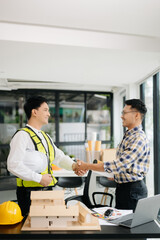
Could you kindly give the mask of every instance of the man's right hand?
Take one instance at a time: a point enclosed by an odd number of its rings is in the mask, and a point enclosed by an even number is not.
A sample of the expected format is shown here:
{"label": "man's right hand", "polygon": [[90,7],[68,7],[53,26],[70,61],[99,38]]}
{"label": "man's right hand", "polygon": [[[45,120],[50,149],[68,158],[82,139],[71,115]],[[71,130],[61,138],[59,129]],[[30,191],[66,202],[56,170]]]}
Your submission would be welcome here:
{"label": "man's right hand", "polygon": [[41,178],[40,184],[45,187],[46,187],[52,182],[52,178],[51,174],[46,174],[42,175],[42,180]]}
{"label": "man's right hand", "polygon": [[76,175],[80,176],[84,176],[82,175],[86,174],[87,170],[86,169],[84,170],[85,169],[80,169],[81,161],[79,160],[77,160],[77,163],[73,163],[72,165],[72,169]]}

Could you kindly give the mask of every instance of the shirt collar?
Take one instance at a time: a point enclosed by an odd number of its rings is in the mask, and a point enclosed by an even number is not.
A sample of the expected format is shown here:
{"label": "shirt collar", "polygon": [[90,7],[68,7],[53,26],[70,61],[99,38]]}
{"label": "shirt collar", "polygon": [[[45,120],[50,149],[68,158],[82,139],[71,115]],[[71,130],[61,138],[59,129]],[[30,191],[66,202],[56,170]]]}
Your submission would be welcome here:
{"label": "shirt collar", "polygon": [[137,126],[131,129],[126,131],[125,134],[126,136],[129,135],[133,134],[135,131],[139,131],[142,130],[142,125],[138,125],[140,126]]}
{"label": "shirt collar", "polygon": [[37,134],[41,133],[41,130],[39,130],[35,128],[28,124],[25,125],[29,127]]}

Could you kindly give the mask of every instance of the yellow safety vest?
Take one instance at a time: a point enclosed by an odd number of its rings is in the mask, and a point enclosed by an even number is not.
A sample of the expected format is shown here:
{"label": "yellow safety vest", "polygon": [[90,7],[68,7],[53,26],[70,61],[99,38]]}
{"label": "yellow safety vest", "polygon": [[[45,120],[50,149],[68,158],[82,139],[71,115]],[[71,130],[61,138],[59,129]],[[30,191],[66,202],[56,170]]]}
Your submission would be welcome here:
{"label": "yellow safety vest", "polygon": [[[48,152],[49,162],[47,168],[46,167],[45,171],[41,172],[42,176],[44,174],[48,174],[48,173],[52,174],[53,181],[49,184],[49,186],[53,186],[57,183],[57,179],[53,176],[53,172],[51,166],[52,163],[54,159],[54,148],[52,143],[51,142],[50,138],[42,131],[41,131],[47,143],[48,147]],[[36,150],[43,153],[47,155],[47,154],[46,150],[41,140],[38,136],[32,129],[27,126],[27,127],[17,130],[19,131],[23,131],[27,132],[30,136],[34,144]],[[17,178],[17,186],[22,187],[20,186],[29,187],[43,187],[42,185],[38,183],[33,181],[29,181],[23,180],[19,178]]]}

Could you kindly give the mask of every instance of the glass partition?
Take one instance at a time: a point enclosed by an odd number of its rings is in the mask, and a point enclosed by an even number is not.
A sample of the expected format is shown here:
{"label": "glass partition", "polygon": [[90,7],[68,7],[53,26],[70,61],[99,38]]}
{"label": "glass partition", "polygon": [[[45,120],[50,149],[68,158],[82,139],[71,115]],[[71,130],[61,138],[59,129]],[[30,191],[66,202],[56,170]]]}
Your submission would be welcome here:
{"label": "glass partition", "polygon": [[[111,141],[111,100],[109,95],[105,94],[97,94],[92,93],[94,94],[87,94],[87,138],[88,140],[92,140],[93,136],[96,136],[96,140],[107,141]],[[103,144],[103,148],[107,148],[106,144]]]}
{"label": "glass partition", "polygon": [[153,122],[153,77],[152,77],[148,79],[147,79],[143,85],[144,91],[144,96],[143,96],[145,104],[146,104],[147,108],[147,115],[146,113],[144,124],[145,122],[144,129],[145,127],[145,132],[150,143],[151,155],[151,160],[150,165],[149,172],[146,177],[146,182],[148,189],[149,195],[154,195],[154,158],[153,141],[154,137]]}
{"label": "glass partition", "polygon": [[0,91],[0,176],[9,174],[6,167],[6,162],[9,150],[9,145],[11,138],[19,128],[24,127],[27,121],[23,108],[24,103],[30,96],[39,95],[47,98],[50,112],[49,123],[41,128],[51,136],[56,146],[60,148],[68,155],[85,161],[85,141],[89,139],[95,131],[97,135],[97,140],[102,140],[105,148],[110,148],[112,140],[112,107],[111,103],[112,103],[111,93],[91,93],[86,92],[53,90],[33,89],[19,89],[21,90],[7,91]]}
{"label": "glass partition", "polygon": [[74,93],[60,93],[59,100],[59,123],[60,121],[59,128],[59,133],[60,133],[59,137],[59,141],[62,142],[75,142],[84,141],[85,139],[85,132],[84,113],[85,108],[84,105],[84,94],[79,94],[72,92]]}
{"label": "glass partition", "polygon": [[11,174],[7,171],[6,162],[8,156],[9,150],[9,144],[13,135],[14,135],[17,130],[18,129],[23,126],[23,121],[25,121],[25,118],[23,110],[23,101],[24,99],[19,95],[20,96],[15,96],[10,91],[9,93],[5,93],[0,95],[0,176],[7,176]]}

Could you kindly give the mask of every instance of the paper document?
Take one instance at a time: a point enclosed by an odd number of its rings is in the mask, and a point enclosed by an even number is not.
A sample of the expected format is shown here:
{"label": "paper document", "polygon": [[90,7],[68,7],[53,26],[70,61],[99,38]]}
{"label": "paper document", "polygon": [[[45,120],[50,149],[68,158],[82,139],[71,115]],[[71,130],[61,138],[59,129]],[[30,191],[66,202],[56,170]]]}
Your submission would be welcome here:
{"label": "paper document", "polygon": [[[116,219],[122,218],[123,217],[129,214],[131,214],[134,212],[131,210],[120,210],[115,208],[109,207],[103,207],[101,208],[96,208],[92,209],[92,215],[94,215],[94,216],[99,218],[99,221],[100,225],[114,225],[116,224]],[[104,216],[105,211],[109,209],[113,209],[113,211],[112,215],[108,217],[106,216]],[[113,224],[114,222],[115,224]]]}

